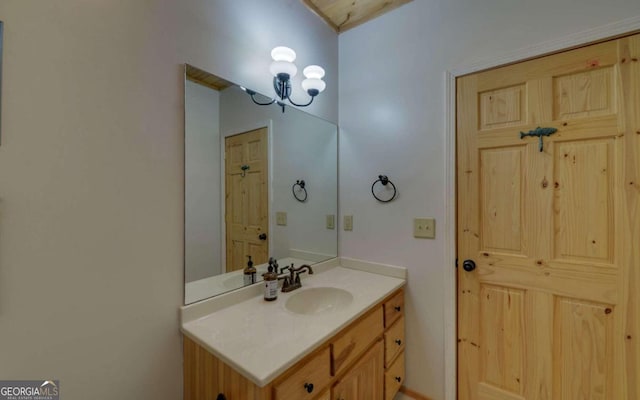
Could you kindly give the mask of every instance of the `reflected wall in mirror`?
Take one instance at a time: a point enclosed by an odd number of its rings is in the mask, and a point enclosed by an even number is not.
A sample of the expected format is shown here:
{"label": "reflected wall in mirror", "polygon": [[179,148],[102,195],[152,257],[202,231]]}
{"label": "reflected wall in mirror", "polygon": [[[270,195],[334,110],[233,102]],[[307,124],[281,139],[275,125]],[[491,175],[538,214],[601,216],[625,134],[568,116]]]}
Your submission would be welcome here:
{"label": "reflected wall in mirror", "polygon": [[[337,127],[333,124],[289,106],[284,113],[277,105],[258,107],[238,85],[186,64],[185,69],[185,305],[244,286],[244,269],[250,255],[255,265],[257,282],[261,280],[269,257],[277,259],[280,267],[323,261],[337,256],[337,230],[334,222],[337,215]],[[305,180],[306,201],[298,201],[293,193],[301,189],[296,183]]]}

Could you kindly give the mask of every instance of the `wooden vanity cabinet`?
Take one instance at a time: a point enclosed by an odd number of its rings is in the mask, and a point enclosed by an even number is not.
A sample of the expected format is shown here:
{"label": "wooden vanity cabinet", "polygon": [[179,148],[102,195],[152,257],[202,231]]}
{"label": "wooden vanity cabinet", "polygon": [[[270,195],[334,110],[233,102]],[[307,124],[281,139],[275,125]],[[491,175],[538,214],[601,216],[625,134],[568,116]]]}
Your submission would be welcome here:
{"label": "wooden vanity cabinet", "polygon": [[264,387],[259,387],[190,339],[184,337],[184,400],[216,400],[219,393],[229,400],[392,400],[404,381],[404,289],[399,289],[315,350]]}

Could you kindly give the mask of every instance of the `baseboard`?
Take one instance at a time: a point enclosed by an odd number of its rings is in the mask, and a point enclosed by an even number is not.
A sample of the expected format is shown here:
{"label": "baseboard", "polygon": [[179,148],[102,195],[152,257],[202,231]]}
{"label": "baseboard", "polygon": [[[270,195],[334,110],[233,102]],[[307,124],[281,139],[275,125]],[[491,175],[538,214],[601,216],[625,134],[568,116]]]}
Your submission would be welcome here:
{"label": "baseboard", "polygon": [[405,395],[414,399],[415,400],[433,400],[428,397],[412,390],[402,386],[399,391]]}

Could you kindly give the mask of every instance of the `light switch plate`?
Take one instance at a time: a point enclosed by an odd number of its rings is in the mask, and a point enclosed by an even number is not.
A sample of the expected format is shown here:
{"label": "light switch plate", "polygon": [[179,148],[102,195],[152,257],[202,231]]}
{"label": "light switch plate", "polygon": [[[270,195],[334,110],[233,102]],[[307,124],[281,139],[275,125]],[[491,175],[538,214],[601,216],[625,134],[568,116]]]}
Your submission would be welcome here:
{"label": "light switch plate", "polygon": [[335,229],[335,215],[326,215],[326,228],[329,229]]}
{"label": "light switch plate", "polygon": [[414,218],[413,227],[413,233],[415,238],[420,238],[435,239],[435,218]]}
{"label": "light switch plate", "polygon": [[287,213],[285,212],[276,212],[276,221],[277,225],[286,226],[287,224]]}
{"label": "light switch plate", "polygon": [[343,227],[345,231],[352,231],[353,229],[353,215],[345,215],[344,218],[344,222]]}

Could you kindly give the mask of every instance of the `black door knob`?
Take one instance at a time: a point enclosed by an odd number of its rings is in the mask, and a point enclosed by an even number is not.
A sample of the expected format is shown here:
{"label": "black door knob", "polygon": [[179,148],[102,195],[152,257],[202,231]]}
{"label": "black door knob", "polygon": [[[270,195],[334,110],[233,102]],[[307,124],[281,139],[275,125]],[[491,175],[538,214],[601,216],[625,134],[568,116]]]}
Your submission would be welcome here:
{"label": "black door knob", "polygon": [[470,272],[476,269],[476,265],[474,261],[469,259],[463,261],[463,269],[468,272]]}
{"label": "black door knob", "polygon": [[264,241],[265,239],[266,241],[267,237],[266,233],[261,233],[258,237],[259,239]]}

